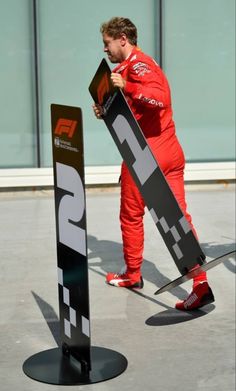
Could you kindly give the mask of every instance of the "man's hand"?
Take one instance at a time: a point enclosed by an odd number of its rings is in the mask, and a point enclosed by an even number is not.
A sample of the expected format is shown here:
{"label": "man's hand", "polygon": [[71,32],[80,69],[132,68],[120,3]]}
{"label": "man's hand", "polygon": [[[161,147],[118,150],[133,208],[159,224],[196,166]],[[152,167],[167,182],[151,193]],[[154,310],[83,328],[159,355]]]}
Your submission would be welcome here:
{"label": "man's hand", "polygon": [[102,107],[98,104],[93,104],[92,107],[95,115],[97,119],[102,119]]}
{"label": "man's hand", "polygon": [[125,88],[126,80],[122,78],[122,76],[118,73],[111,73],[111,80],[114,87],[117,87],[122,89],[123,90]]}

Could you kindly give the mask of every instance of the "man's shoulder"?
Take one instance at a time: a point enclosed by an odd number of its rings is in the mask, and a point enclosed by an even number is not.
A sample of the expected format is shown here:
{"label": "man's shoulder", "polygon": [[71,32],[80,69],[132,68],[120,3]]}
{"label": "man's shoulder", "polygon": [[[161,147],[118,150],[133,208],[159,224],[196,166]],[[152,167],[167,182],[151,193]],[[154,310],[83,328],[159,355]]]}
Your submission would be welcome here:
{"label": "man's shoulder", "polygon": [[152,72],[156,72],[159,67],[158,65],[152,57],[148,55],[141,51],[142,50],[136,49],[132,54],[129,60],[129,62],[128,66],[131,73],[136,73],[139,77]]}
{"label": "man's shoulder", "polygon": [[142,51],[141,49],[137,48],[132,54],[130,58],[129,62],[131,66],[136,64],[138,63],[142,63],[147,65],[151,67],[155,66],[159,66],[158,65],[154,59],[150,56]]}

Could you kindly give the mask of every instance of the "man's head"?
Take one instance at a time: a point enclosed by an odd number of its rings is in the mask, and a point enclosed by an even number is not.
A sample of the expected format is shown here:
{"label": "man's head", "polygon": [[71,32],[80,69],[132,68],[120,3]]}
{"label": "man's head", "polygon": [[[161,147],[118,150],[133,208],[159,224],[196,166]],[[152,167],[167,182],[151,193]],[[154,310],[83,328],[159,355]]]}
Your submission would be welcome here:
{"label": "man's head", "polygon": [[110,61],[113,63],[118,63],[123,61],[130,53],[133,47],[137,45],[137,31],[136,27],[128,18],[118,17],[113,17],[110,21],[106,22],[101,25],[100,32],[102,33],[104,45],[104,52],[106,52]]}

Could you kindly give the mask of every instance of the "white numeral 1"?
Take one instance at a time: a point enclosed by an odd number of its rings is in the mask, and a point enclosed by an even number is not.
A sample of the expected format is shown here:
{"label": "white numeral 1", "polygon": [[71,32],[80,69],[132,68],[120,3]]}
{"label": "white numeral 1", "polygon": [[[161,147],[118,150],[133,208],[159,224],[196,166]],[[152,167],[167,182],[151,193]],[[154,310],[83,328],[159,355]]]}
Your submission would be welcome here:
{"label": "white numeral 1", "polygon": [[138,177],[141,184],[142,185],[148,180],[157,167],[157,163],[149,149],[147,145],[142,149],[128,121],[123,115],[119,114],[115,119],[112,124],[113,128],[117,135],[121,144],[126,140],[130,149],[132,153],[135,158],[135,162],[133,164],[133,168],[135,172]]}

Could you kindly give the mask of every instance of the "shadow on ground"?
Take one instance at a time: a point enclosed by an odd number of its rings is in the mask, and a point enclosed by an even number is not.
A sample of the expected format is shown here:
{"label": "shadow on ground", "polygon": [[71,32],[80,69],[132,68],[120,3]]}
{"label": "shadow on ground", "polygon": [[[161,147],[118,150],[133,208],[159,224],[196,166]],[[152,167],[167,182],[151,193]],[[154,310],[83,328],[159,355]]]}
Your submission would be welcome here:
{"label": "shadow on ground", "polygon": [[[123,256],[122,245],[123,244],[107,240],[99,240],[94,236],[88,234],[89,262],[89,267],[92,271],[104,276],[105,278],[105,274],[112,271],[115,272],[119,272],[124,265]],[[144,279],[155,285],[159,288],[171,282],[169,278],[161,273],[157,268],[155,264],[145,259],[144,259],[142,267],[142,272]],[[207,257],[215,258],[231,251],[235,250],[235,243],[225,244],[220,245],[213,242],[201,244],[203,251],[205,252]],[[183,287],[175,287],[170,293],[182,300],[185,298],[188,293]],[[230,272],[235,273],[235,262],[233,258],[224,263],[224,265]],[[176,279],[179,275],[178,269],[176,270]]]}
{"label": "shadow on ground", "polygon": [[214,310],[215,306],[213,304],[209,304],[211,305],[206,306],[202,309],[191,311],[186,312],[173,309],[166,310],[162,312],[156,314],[147,319],[145,323],[150,326],[163,326],[172,325],[189,321],[199,318],[208,314]]}

